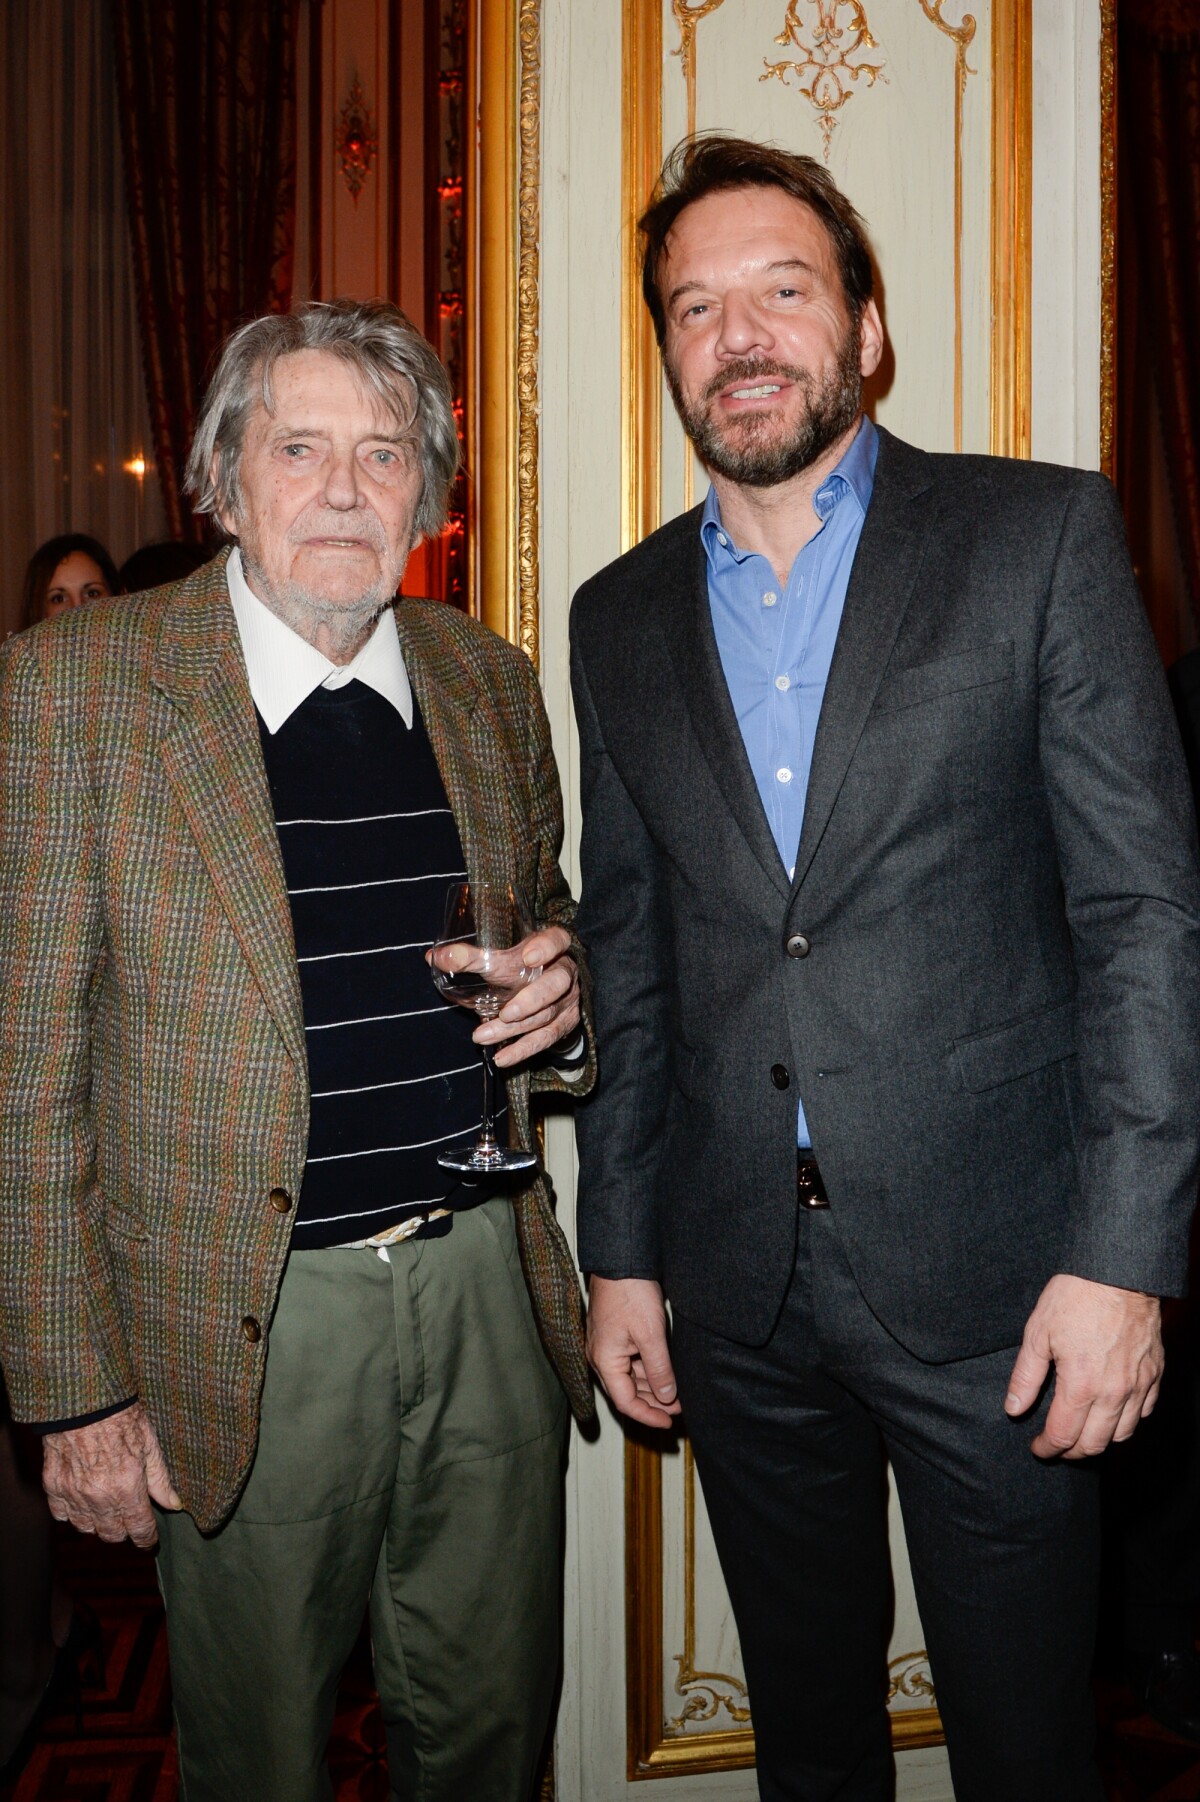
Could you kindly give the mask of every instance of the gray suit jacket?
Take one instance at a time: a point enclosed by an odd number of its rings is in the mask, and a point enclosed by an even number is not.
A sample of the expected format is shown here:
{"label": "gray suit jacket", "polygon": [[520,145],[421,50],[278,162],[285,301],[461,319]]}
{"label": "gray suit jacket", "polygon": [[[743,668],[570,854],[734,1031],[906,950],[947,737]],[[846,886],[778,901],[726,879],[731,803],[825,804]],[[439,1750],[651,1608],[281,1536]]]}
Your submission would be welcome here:
{"label": "gray suit jacket", "polygon": [[[677,1310],[744,1344],[767,1338],[789,1279],[796,1237],[795,1128],[798,1091],[853,1270],[872,1308],[903,1345],[934,1361],[1014,1345],[1040,1288],[1055,1270],[1164,1294],[1181,1290],[1200,1139],[1200,892],[1190,798],[1161,670],[1133,578],[1115,497],[1104,479],[1072,470],[978,457],[925,455],[883,432],[874,493],[857,554],[819,727],[794,882],[782,866],[759,801],[711,631],[698,510],[672,522],[582,587],[573,609],[573,667],[584,771],[581,932],[594,968],[600,1085],[581,1115],[580,1263],[596,1274],[659,1276]],[[812,943],[806,958],[788,957],[784,941],[799,931]]]}

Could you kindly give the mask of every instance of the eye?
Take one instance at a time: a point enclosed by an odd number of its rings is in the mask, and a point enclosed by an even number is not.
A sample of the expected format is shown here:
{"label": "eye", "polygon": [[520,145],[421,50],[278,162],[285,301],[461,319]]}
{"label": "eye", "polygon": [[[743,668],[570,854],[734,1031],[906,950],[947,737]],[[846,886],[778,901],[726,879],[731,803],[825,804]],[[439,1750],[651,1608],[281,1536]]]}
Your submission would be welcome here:
{"label": "eye", "polygon": [[699,317],[709,310],[709,303],[700,302],[696,302],[684,309],[681,318],[686,319],[688,318]]}
{"label": "eye", "polygon": [[284,457],[296,461],[305,454],[308,448],[307,444],[296,442],[285,444],[282,448]]}
{"label": "eye", "polygon": [[388,448],[378,448],[370,453],[371,460],[378,465],[386,466],[396,463],[398,459],[395,451]]}
{"label": "eye", "polygon": [[85,598],[89,600],[109,597],[110,591],[106,584],[101,583],[87,584],[84,591]]}

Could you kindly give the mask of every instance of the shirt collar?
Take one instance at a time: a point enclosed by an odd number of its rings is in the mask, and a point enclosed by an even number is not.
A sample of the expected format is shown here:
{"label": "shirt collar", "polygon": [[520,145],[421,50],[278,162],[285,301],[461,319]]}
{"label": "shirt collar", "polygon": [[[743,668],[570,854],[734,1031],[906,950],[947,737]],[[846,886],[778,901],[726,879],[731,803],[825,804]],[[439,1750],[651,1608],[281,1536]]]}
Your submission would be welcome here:
{"label": "shirt collar", "polygon": [[348,665],[336,665],[291,629],[255,595],[247,583],[239,549],[235,547],[226,564],[226,580],[244,654],[252,698],[270,733],[274,735],[317,687],[337,689],[357,679],[391,703],[409,728],[413,721],[413,699],[392,608],[385,609],[368,639]]}
{"label": "shirt collar", "polygon": [[[864,413],[858,431],[838,464],[825,479],[813,498],[813,508],[823,524],[846,494],[852,494],[864,518],[870,502],[878,453],[878,435],[872,421]],[[715,488],[710,487],[703,509],[701,521],[701,537],[710,567],[715,567],[719,559],[740,563],[753,553],[740,550],[722,528],[719,500]]]}

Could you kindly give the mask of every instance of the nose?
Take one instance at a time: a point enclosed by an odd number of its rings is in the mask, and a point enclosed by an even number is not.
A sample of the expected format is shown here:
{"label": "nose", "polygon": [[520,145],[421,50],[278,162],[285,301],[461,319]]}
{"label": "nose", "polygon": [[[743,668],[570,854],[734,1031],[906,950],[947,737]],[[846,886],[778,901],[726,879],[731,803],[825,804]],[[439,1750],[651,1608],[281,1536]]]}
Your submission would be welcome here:
{"label": "nose", "polygon": [[334,449],[326,468],[325,493],[324,498],[330,507],[340,511],[353,509],[362,504],[363,498],[360,489],[356,460],[351,450],[342,451]]}
{"label": "nose", "polygon": [[768,352],[774,347],[775,339],[768,316],[750,296],[735,293],[726,295],[722,308],[717,349],[719,354],[740,358]]}
{"label": "nose", "polygon": [[77,609],[83,606],[88,598],[83,591],[68,593],[62,604],[64,611]]}

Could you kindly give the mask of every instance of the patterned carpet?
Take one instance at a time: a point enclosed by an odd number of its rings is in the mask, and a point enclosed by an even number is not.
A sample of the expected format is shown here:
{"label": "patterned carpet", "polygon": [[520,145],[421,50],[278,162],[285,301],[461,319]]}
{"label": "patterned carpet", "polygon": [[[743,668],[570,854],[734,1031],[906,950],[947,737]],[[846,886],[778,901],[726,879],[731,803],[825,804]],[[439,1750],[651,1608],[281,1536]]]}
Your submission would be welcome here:
{"label": "patterned carpet", "polygon": [[[69,1589],[96,1610],[103,1632],[103,1669],[86,1673],[91,1680],[81,1691],[78,1716],[72,1703],[46,1719],[29,1762],[15,1784],[0,1784],[0,1802],[177,1802],[178,1786],[171,1727],[170,1688],[164,1625],[151,1557],[130,1547],[102,1547],[70,1532],[62,1538],[62,1567]],[[1129,1692],[1114,1683],[1097,1684],[1097,1702],[1109,1802],[1200,1802],[1200,1750],[1174,1738],[1138,1711]],[[347,1669],[340,1689],[331,1758],[337,1802],[387,1802],[388,1791],[381,1724],[372,1687],[368,1647],[364,1634]],[[553,1797],[548,1783],[541,1795]]]}

